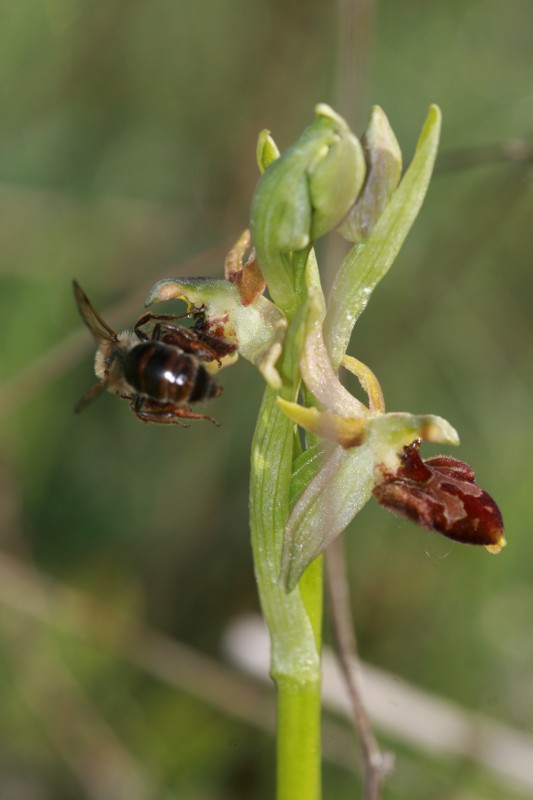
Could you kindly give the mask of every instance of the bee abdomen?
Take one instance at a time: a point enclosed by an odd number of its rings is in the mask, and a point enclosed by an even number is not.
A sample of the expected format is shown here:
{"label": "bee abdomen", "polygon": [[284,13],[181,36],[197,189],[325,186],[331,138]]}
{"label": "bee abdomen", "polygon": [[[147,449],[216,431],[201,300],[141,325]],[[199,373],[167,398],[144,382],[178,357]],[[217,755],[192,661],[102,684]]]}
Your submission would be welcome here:
{"label": "bee abdomen", "polygon": [[124,375],[129,384],[140,394],[151,398],[162,403],[174,403],[178,404],[204,400],[219,393],[220,389],[197,359],[178,348],[157,341],[139,344],[128,352],[124,366]]}
{"label": "bee abdomen", "polygon": [[214,380],[201,363],[198,363],[194,384],[191,388],[191,392],[189,396],[189,401],[193,402],[198,401],[205,401],[220,394],[222,390],[220,386]]}

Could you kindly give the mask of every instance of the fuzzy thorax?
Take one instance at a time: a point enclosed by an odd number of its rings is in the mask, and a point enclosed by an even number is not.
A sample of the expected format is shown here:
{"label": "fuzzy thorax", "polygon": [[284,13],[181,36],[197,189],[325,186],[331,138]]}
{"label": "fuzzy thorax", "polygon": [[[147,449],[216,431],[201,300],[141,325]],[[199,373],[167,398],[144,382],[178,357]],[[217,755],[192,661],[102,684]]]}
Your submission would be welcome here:
{"label": "fuzzy thorax", "polygon": [[136,335],[131,331],[122,331],[114,341],[105,340],[101,342],[96,352],[94,366],[96,376],[105,383],[108,391],[123,396],[132,396],[134,391],[124,378],[124,363],[126,355],[139,341]]}

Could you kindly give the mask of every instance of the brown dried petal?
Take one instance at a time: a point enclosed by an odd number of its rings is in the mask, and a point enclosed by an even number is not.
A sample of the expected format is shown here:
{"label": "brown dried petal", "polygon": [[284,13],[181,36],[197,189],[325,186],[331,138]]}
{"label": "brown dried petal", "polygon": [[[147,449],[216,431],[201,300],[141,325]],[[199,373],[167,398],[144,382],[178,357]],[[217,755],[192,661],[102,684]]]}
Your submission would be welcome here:
{"label": "brown dried petal", "polygon": [[429,530],[441,533],[451,539],[463,543],[487,546],[493,552],[497,552],[505,543],[503,536],[503,521],[498,507],[491,497],[475,483],[474,473],[466,463],[448,456],[439,456],[423,460],[420,456],[420,440],[404,448],[401,458],[401,465],[395,474],[385,474],[384,480],[374,488],[373,493],[378,502],[391,512],[408,518]]}
{"label": "brown dried petal", "polygon": [[[250,232],[247,228],[241,235],[233,247],[228,253],[225,260],[225,278],[238,287],[242,304],[246,307],[264,293],[266,283],[256,259],[255,249],[251,249],[251,237]],[[250,251],[245,262],[245,254]]]}

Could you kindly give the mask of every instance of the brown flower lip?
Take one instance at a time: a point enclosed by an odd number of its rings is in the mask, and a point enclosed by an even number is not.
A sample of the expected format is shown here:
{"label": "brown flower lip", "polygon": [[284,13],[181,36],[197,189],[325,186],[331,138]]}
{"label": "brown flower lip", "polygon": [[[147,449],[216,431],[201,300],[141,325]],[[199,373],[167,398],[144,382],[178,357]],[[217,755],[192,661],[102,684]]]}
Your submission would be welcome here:
{"label": "brown flower lip", "polygon": [[438,456],[423,460],[420,455],[420,439],[403,449],[400,466],[395,474],[385,473],[383,481],[374,487],[373,494],[377,501],[389,511],[409,519],[431,531],[440,533],[453,540],[461,543],[486,546],[490,552],[497,553],[505,544],[502,515],[495,502],[475,481],[474,472],[466,463],[449,456]]}

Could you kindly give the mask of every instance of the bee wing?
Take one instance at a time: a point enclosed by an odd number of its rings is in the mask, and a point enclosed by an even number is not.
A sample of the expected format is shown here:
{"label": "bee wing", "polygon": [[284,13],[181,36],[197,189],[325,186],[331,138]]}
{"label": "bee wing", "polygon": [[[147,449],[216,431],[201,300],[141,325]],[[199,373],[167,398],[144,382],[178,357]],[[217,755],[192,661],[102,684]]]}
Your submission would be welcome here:
{"label": "bee wing", "polygon": [[101,381],[92,386],[84,395],[77,404],[74,409],[74,412],[77,413],[81,412],[86,406],[99,396],[106,388],[105,382]]}
{"label": "bee wing", "polygon": [[117,341],[117,334],[105,323],[93,307],[89,300],[77,282],[73,280],[73,286],[76,303],[80,314],[83,320],[97,341],[105,340],[110,341]]}

